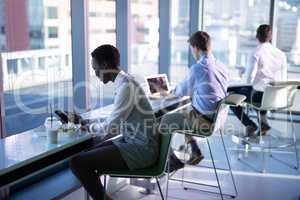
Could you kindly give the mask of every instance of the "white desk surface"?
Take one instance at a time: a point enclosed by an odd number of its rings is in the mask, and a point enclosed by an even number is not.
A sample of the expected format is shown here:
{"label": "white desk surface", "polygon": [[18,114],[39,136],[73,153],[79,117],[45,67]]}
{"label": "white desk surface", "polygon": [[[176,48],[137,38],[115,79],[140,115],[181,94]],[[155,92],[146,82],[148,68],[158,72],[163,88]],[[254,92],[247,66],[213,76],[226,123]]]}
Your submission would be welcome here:
{"label": "white desk surface", "polygon": [[[70,138],[66,133],[59,132],[58,144],[48,144],[46,135],[45,134],[45,130],[43,127],[39,127],[32,130],[27,131],[22,133],[11,136],[5,138],[0,140],[0,175],[7,173],[32,162],[39,159],[55,153],[69,147],[87,140],[91,138],[92,136],[79,130]],[[155,112],[176,104],[189,100],[189,97],[185,97],[181,98],[168,100],[152,100],[151,103]],[[110,105],[108,106],[94,110],[84,114],[84,117],[91,118],[96,118],[100,116],[101,118],[106,117],[110,114],[113,107]]]}
{"label": "white desk surface", "polygon": [[69,136],[64,133],[59,132],[58,140],[58,144],[48,144],[46,134],[45,136],[45,131],[41,131],[41,127],[29,131],[11,136],[5,138],[0,140],[0,175],[4,174],[17,168],[21,167],[34,161],[52,154],[89,139],[93,136],[89,135],[91,134],[83,133],[79,130],[73,136]]}

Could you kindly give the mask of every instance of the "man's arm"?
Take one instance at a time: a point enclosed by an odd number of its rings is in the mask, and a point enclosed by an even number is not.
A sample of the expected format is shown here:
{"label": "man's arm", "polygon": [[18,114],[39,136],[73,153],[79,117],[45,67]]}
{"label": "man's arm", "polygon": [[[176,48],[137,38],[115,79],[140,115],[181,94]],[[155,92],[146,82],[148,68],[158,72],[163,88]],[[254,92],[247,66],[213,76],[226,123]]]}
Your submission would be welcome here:
{"label": "man's arm", "polygon": [[114,102],[114,108],[110,116],[105,121],[102,125],[103,128],[106,133],[108,138],[115,136],[119,134],[120,124],[125,121],[126,121],[133,109],[135,104],[135,96],[136,90],[134,84],[129,82],[130,83],[123,84],[118,90],[115,97]]}
{"label": "man's arm", "polygon": [[192,69],[191,69],[189,73],[185,79],[176,86],[173,92],[173,94],[180,97],[185,96],[190,96],[192,95],[193,87],[195,79],[195,76]]}
{"label": "man's arm", "polygon": [[284,57],[282,68],[282,81],[286,81],[287,79],[287,58],[285,54],[283,54],[283,59]]}
{"label": "man's arm", "polygon": [[258,66],[258,57],[254,55],[253,55],[250,59],[249,65],[247,69],[247,72],[246,81],[248,84],[252,84],[254,80],[255,76],[257,72]]}

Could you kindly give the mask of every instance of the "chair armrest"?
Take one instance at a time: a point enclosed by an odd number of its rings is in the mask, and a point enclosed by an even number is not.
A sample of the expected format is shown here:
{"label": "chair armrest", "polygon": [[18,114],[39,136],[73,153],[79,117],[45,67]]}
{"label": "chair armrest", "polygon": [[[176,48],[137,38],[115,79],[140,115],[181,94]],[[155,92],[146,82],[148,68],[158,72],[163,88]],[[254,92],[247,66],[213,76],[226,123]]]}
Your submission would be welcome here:
{"label": "chair armrest", "polygon": [[228,86],[228,88],[234,88],[247,87],[251,87],[254,85],[246,83],[242,83],[240,84],[233,84]]}
{"label": "chair armrest", "polygon": [[300,86],[300,81],[273,81],[269,83],[271,86],[290,86],[294,85],[296,86]]}
{"label": "chair armrest", "polygon": [[224,103],[228,105],[234,106],[238,106],[242,105],[242,104],[246,98],[246,96],[238,94],[232,94],[228,95],[228,96],[224,98]]}

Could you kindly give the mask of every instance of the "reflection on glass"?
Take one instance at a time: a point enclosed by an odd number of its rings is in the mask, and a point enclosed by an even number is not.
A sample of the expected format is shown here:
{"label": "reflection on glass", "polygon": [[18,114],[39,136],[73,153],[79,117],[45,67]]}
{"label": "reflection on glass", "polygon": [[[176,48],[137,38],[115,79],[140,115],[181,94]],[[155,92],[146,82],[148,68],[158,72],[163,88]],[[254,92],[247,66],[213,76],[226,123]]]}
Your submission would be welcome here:
{"label": "reflection on glass", "polygon": [[288,61],[289,67],[298,67],[300,70],[300,13],[300,1],[288,1],[279,1],[277,5],[277,17],[276,21],[277,25],[277,39],[276,43],[277,47],[286,53]]}
{"label": "reflection on glass", "polygon": [[145,76],[158,73],[158,49],[159,35],[158,28],[159,24],[158,7],[158,0],[149,1],[143,0],[130,1],[130,6],[131,4],[129,21],[130,27],[130,58],[129,73],[136,75],[141,81]]}
{"label": "reflection on glass", "polygon": [[190,7],[189,0],[172,0],[171,14],[172,12],[171,21],[171,57],[170,64],[171,62],[170,71],[170,79],[173,84],[180,82],[184,78],[188,72],[188,55],[189,47],[187,41],[189,37],[189,22],[190,20],[189,15],[189,11]]}
{"label": "reflection on glass", "polygon": [[[209,1],[205,1],[204,8],[204,30],[210,34],[212,39],[212,46],[215,57],[225,64],[231,67],[241,66],[245,67],[252,53],[258,44],[255,37],[257,27],[261,24],[268,24],[269,20],[270,0],[243,0],[239,1],[231,0],[211,0]],[[230,77],[238,78],[238,71],[231,68],[232,72],[232,76]]]}
{"label": "reflection on glass", "polygon": [[[110,44],[116,46],[116,0],[101,0],[103,1],[95,0],[89,0],[89,9],[88,7],[89,15],[89,41],[90,39],[89,48],[90,53],[96,48],[101,45],[106,44]],[[113,84],[110,83],[104,86],[98,79],[95,75],[95,73],[93,69],[90,64],[90,82],[89,87],[91,100],[91,104],[90,108],[92,109],[104,106],[113,103]]]}
{"label": "reflection on glass", "polygon": [[65,67],[65,63],[71,63],[71,37],[70,32],[71,28],[70,17],[70,1],[61,1],[57,0],[45,1],[26,0],[22,1],[14,0],[0,0],[0,35],[1,63],[3,74],[5,110],[6,117],[5,125],[7,135],[16,134],[41,125],[48,114],[48,104],[51,103],[57,109],[72,110],[72,71],[71,64]]}
{"label": "reflection on glass", "polygon": [[[277,24],[276,29],[276,33],[277,37],[276,42],[277,47],[283,51],[284,51],[287,57],[288,65],[288,79],[293,80],[300,80],[300,74],[299,76],[300,66],[300,8],[300,1],[295,1],[279,0],[276,8],[277,13],[276,24]],[[300,111],[300,103],[295,103],[292,110]],[[298,91],[294,102],[300,102],[300,94]]]}

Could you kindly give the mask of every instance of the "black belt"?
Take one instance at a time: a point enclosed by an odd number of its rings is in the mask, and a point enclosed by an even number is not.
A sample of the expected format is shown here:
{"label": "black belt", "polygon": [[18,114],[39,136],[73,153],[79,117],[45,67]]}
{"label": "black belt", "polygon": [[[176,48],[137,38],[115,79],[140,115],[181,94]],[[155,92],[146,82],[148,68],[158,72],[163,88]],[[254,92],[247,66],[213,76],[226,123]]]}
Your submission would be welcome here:
{"label": "black belt", "polygon": [[[208,116],[203,114],[200,112],[192,105],[192,107],[195,112],[206,120],[210,122],[211,123],[213,123],[213,120],[209,117]],[[214,115],[211,117],[214,118]]]}

